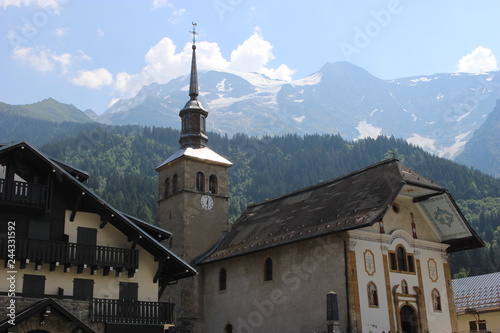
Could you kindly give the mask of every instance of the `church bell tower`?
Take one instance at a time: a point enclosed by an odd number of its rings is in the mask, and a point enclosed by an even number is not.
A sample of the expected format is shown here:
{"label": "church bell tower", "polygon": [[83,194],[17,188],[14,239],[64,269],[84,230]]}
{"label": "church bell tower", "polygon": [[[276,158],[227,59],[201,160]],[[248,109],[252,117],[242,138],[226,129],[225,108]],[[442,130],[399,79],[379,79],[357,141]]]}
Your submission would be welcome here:
{"label": "church bell tower", "polygon": [[[228,228],[229,193],[228,184],[228,169],[232,163],[207,147],[206,120],[208,113],[198,99],[198,81],[196,61],[195,24],[193,22],[193,37],[189,100],[179,114],[181,120],[180,149],[158,166],[155,170],[159,173],[158,196],[158,225],[173,234],[169,244],[172,251],[186,261],[195,265],[197,260],[214,246]],[[181,332],[203,332],[202,268],[195,266],[200,274],[191,278],[180,280],[178,284],[166,287],[162,300],[175,301],[177,310],[177,323]]]}

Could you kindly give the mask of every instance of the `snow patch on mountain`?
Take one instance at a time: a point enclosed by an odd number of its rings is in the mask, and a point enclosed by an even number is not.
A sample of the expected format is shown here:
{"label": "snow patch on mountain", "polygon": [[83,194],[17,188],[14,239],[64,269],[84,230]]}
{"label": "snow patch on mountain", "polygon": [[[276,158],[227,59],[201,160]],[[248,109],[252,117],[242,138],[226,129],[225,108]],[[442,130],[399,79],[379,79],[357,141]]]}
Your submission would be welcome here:
{"label": "snow patch on mountain", "polygon": [[299,123],[301,123],[305,118],[304,114],[303,116],[293,118],[293,120],[294,120]]}
{"label": "snow patch on mountain", "polygon": [[356,127],[359,133],[360,133],[358,137],[353,140],[356,140],[362,139],[370,137],[375,138],[382,134],[382,128],[372,125],[363,120],[364,121],[360,121]]}
{"label": "snow patch on mountain", "polygon": [[436,151],[435,143],[436,141],[435,139],[424,137],[418,134],[414,133],[413,133],[412,137],[408,138],[407,141],[409,143],[432,151]]}

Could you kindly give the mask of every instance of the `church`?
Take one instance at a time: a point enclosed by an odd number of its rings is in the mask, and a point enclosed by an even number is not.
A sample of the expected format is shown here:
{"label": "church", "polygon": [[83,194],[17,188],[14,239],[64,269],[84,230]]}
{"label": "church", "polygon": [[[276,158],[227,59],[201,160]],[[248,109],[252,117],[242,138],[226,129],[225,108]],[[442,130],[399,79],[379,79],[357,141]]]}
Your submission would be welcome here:
{"label": "church", "polygon": [[198,80],[196,62],[196,46],[193,40],[189,100],[179,114],[181,120],[180,149],[158,166],[158,225],[174,234],[168,241],[170,250],[196,269],[198,274],[175,282],[166,288],[161,299],[176,304],[176,332],[226,332],[294,332],[417,333],[458,331],[447,253],[484,246],[482,241],[467,222],[447,189],[424,177],[395,159],[389,159],[334,179],[249,206],[234,224],[228,224],[228,170],[233,163],[207,147],[206,120],[208,113],[198,99]]}

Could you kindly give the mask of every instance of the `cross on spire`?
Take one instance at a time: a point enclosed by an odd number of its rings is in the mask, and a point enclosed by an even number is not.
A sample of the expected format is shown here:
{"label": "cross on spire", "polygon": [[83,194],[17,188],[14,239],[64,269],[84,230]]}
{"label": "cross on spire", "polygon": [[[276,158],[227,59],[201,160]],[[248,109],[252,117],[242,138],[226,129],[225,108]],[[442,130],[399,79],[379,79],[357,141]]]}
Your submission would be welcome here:
{"label": "cross on spire", "polygon": [[193,35],[193,45],[195,44],[196,40],[196,35],[199,35],[199,33],[197,33],[195,29],[196,29],[197,24],[193,22],[192,23],[193,27],[192,31],[188,31]]}

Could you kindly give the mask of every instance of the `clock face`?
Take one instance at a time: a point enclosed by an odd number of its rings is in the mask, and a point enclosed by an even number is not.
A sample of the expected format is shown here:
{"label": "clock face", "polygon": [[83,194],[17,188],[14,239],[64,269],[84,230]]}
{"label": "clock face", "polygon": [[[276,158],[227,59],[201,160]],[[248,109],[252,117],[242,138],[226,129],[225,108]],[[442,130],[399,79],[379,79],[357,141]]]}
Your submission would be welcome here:
{"label": "clock face", "polygon": [[210,210],[213,208],[214,204],[212,197],[211,197],[207,195],[203,195],[200,200],[201,207],[206,210]]}

